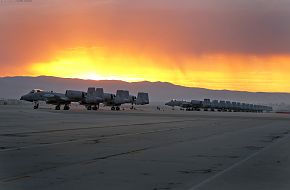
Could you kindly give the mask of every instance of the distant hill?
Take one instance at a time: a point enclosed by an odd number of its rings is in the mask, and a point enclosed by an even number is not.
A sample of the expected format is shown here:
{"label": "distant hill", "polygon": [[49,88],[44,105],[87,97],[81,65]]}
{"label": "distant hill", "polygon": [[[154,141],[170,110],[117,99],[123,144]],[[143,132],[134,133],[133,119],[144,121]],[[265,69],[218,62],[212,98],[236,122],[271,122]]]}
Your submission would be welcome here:
{"label": "distant hill", "polygon": [[173,99],[182,99],[187,100],[196,99],[201,100],[205,98],[234,101],[239,101],[253,103],[260,103],[267,104],[271,103],[275,104],[280,103],[290,104],[290,93],[260,93],[246,92],[222,90],[212,90],[200,88],[193,88],[176,85],[164,82],[134,82],[130,83],[122,81],[110,80],[104,80],[98,81],[92,80],[72,79],[43,76],[37,77],[4,77],[0,78],[0,98],[18,98],[32,89],[37,88],[47,90],[51,90],[64,93],[68,89],[86,91],[87,87],[93,86],[94,87],[103,87],[106,92],[114,92],[118,89],[124,89],[129,90],[133,95],[140,91],[147,92],[150,94],[150,100],[154,102],[164,102]]}

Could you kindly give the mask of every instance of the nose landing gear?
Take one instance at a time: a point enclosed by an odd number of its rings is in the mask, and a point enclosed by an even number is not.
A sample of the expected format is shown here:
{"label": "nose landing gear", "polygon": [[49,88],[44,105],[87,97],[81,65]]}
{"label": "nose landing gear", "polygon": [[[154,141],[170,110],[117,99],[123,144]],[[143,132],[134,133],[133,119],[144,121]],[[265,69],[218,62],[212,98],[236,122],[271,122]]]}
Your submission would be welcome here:
{"label": "nose landing gear", "polygon": [[39,102],[37,101],[34,102],[34,107],[32,108],[37,109],[39,108]]}

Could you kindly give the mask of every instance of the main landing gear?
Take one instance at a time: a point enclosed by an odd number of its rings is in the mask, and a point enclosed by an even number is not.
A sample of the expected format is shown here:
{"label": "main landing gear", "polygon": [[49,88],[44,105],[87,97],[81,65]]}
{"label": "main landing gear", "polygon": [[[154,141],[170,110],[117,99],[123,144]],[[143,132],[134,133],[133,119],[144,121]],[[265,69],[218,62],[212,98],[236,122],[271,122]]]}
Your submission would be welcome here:
{"label": "main landing gear", "polygon": [[111,107],[111,110],[114,111],[116,110],[117,111],[121,110],[120,109],[120,107],[119,106],[113,107],[115,106]]}
{"label": "main landing gear", "polygon": [[95,106],[89,105],[88,104],[86,108],[88,109],[86,110],[98,110],[99,109],[99,105],[93,105]]}
{"label": "main landing gear", "polygon": [[133,102],[130,108],[132,110],[136,108],[134,108],[134,104]]}
{"label": "main landing gear", "polygon": [[56,105],[55,110],[60,110],[61,105],[60,107],[60,105]]}
{"label": "main landing gear", "polygon": [[98,110],[99,109],[99,105],[96,105],[91,108],[94,110]]}
{"label": "main landing gear", "polygon": [[64,110],[69,110],[70,109],[69,105],[65,105],[63,109]]}
{"label": "main landing gear", "polygon": [[[69,110],[70,108],[68,104],[65,104],[63,108],[63,110]],[[61,105],[56,105],[55,110],[61,110]]]}

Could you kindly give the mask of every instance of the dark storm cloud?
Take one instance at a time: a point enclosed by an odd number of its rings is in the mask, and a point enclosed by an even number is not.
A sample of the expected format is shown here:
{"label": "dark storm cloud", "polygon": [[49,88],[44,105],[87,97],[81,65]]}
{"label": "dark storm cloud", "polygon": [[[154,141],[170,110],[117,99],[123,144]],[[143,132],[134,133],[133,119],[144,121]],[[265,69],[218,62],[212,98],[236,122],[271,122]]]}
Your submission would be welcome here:
{"label": "dark storm cloud", "polygon": [[107,46],[111,48],[126,46],[137,49],[157,49],[161,51],[179,54],[222,53],[247,54],[290,54],[290,1],[282,0],[271,1],[263,0],[156,0],[98,0],[78,1],[74,0],[54,1],[35,0],[29,4],[13,4],[0,6],[0,23],[1,27],[0,36],[0,63],[4,68],[4,64],[26,62],[45,59],[58,50],[83,46]]}

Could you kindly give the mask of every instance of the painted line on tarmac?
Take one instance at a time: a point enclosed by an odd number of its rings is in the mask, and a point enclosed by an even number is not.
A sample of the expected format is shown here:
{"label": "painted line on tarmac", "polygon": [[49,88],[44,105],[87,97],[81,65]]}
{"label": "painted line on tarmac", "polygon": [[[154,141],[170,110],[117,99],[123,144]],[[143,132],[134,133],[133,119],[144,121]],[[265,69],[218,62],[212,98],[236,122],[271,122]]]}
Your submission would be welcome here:
{"label": "painted line on tarmac", "polygon": [[280,143],[288,139],[289,135],[288,135],[286,136],[285,136],[274,143],[268,146],[267,146],[259,151],[256,152],[250,155],[244,159],[241,160],[237,162],[231,166],[220,172],[206,179],[200,183],[188,189],[189,190],[197,190],[203,186],[209,183],[217,178],[222,175],[237,167],[251,159],[256,156],[263,152],[264,152],[276,146]]}
{"label": "painted line on tarmac", "polygon": [[156,133],[173,131],[178,130],[182,130],[188,128],[190,128],[190,126],[186,127],[177,127],[165,129],[153,130],[142,132],[135,133],[119,134],[112,135],[98,138],[94,137],[95,138],[86,138],[73,140],[69,140],[60,142],[50,143],[44,144],[40,144],[28,146],[16,147],[4,149],[0,149],[0,152],[14,151],[27,149],[34,148],[38,148],[51,146],[60,145],[64,144],[81,142],[85,141],[96,140],[100,140],[111,139],[119,137],[124,137],[138,135],[142,135]]}
{"label": "painted line on tarmac", "polygon": [[108,128],[112,128],[132,126],[147,125],[164,124],[171,123],[175,123],[191,121],[196,121],[199,119],[191,119],[189,120],[177,120],[169,121],[145,123],[125,124],[117,125],[99,126],[87,127],[77,128],[59,129],[52,130],[36,131],[26,132],[16,133],[12,133],[0,134],[0,136],[9,136],[26,135],[33,134],[50,133],[60,132],[73,131],[82,130],[97,129]]}

